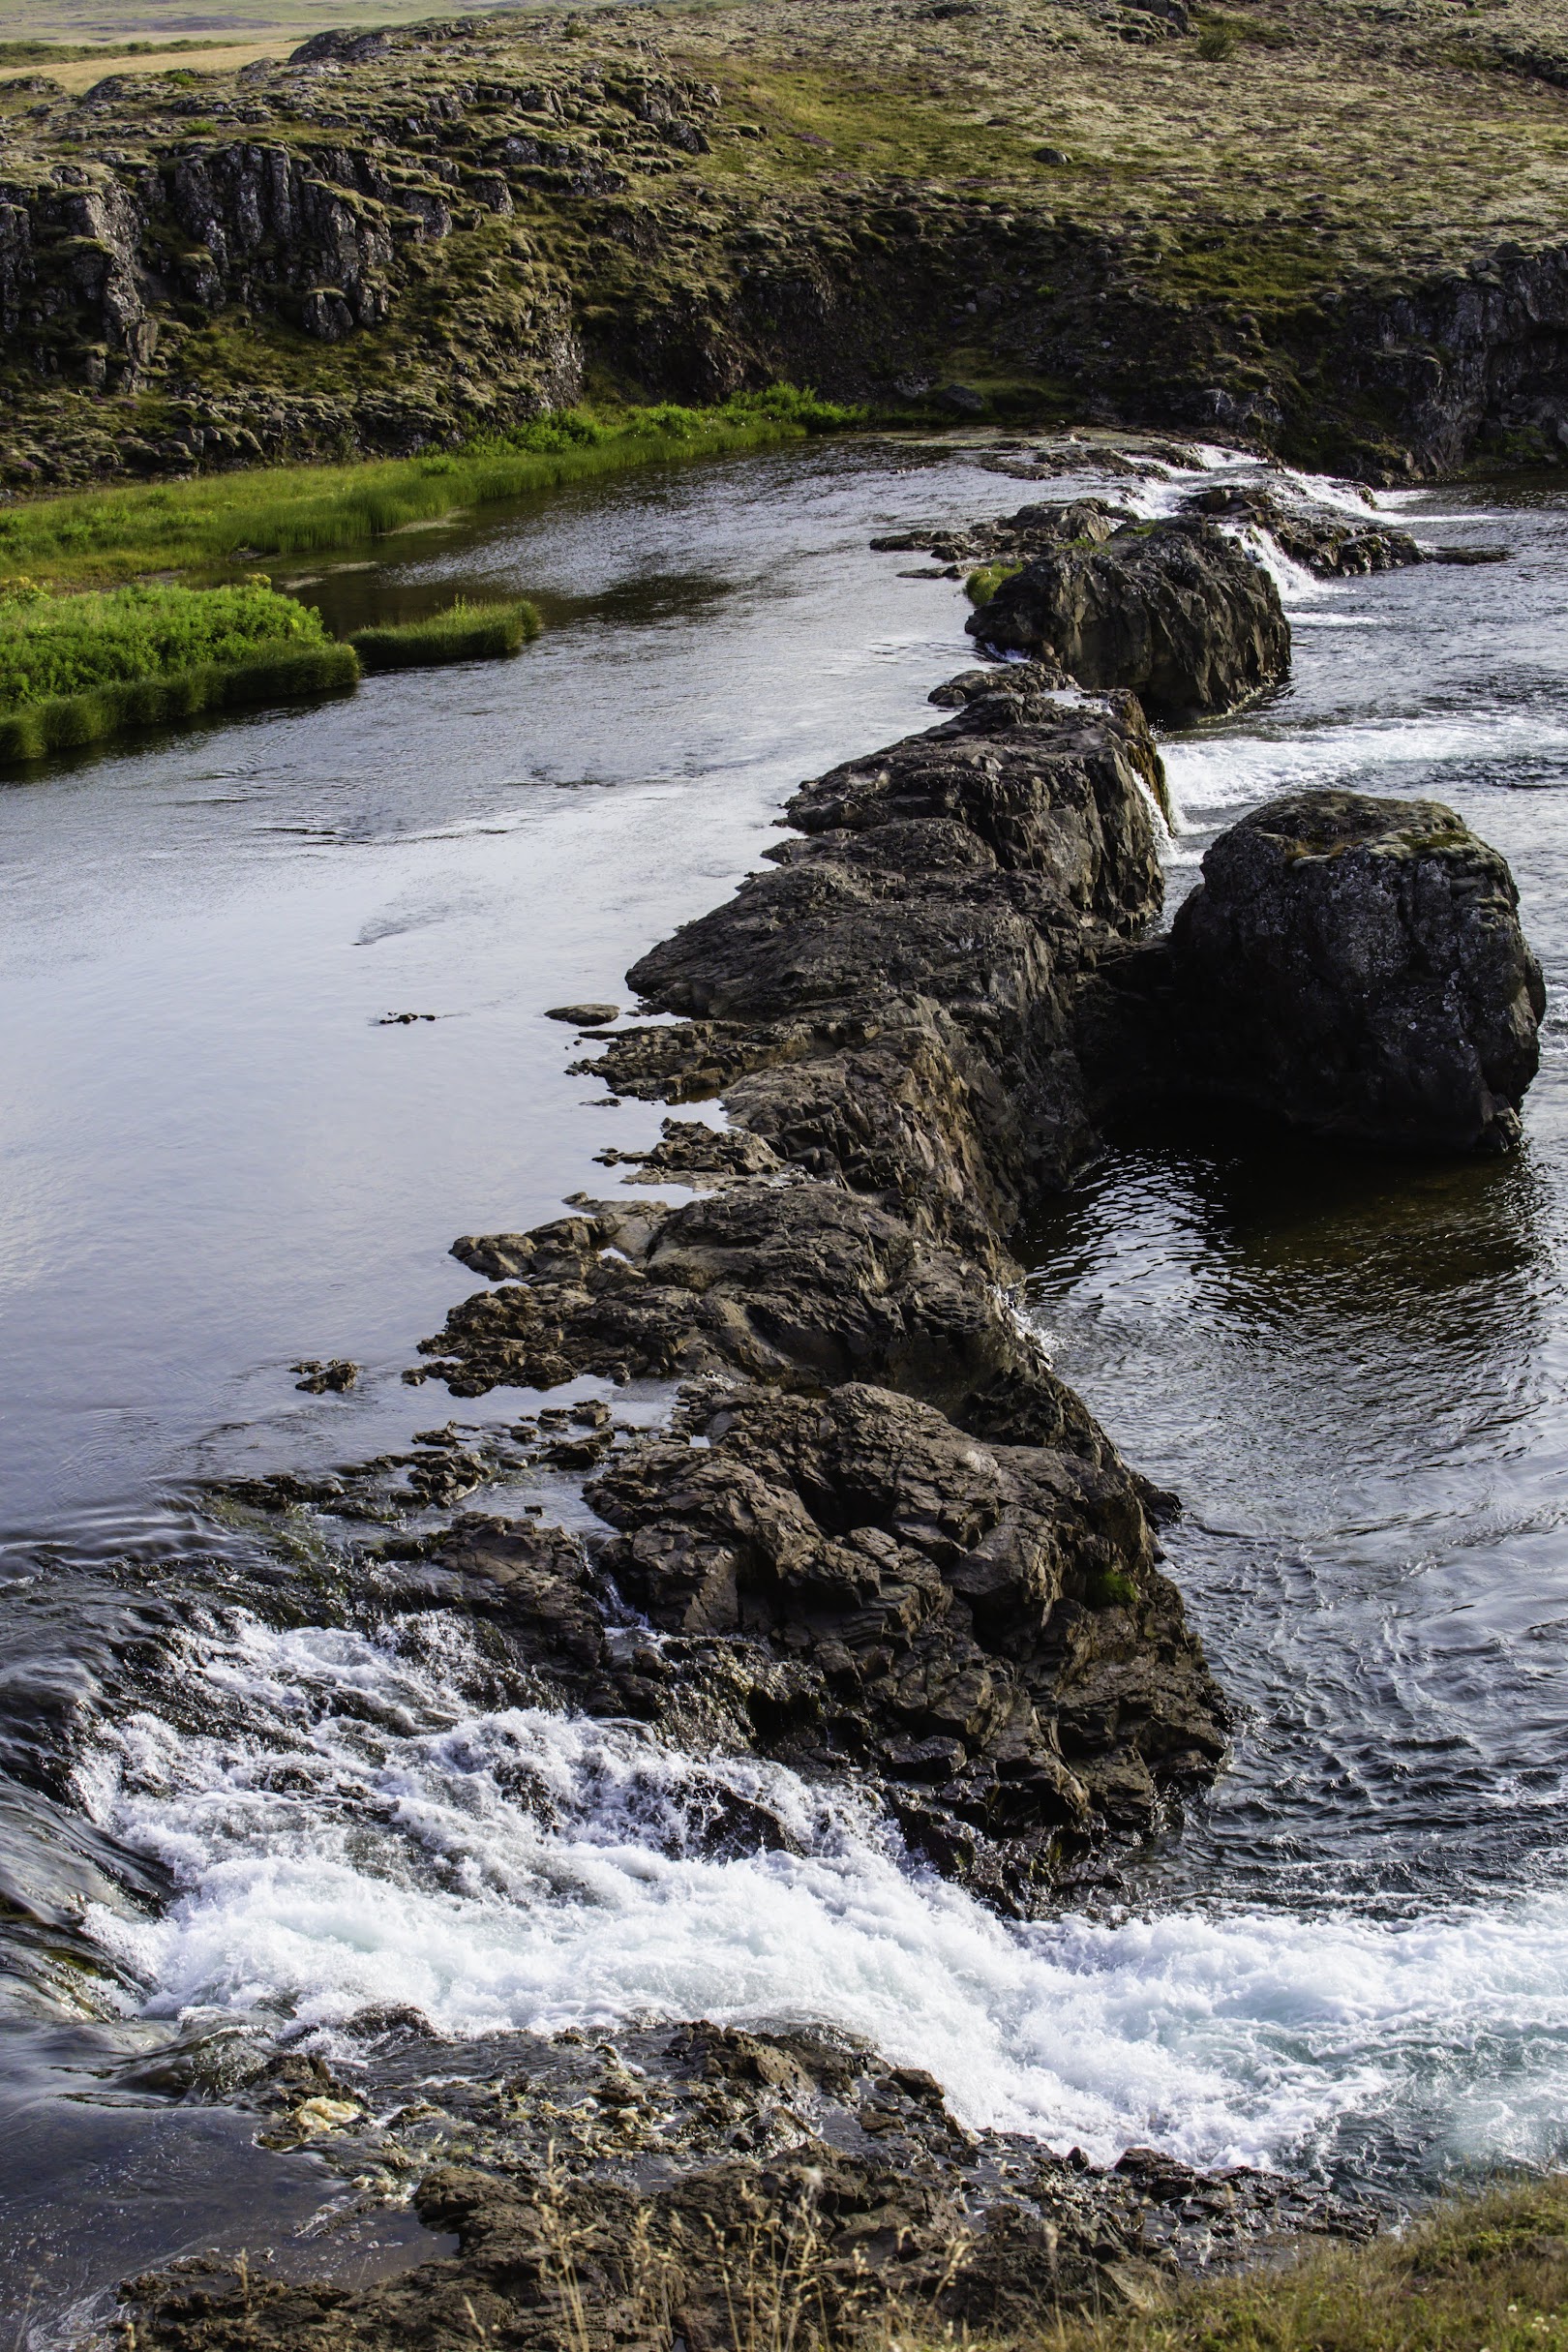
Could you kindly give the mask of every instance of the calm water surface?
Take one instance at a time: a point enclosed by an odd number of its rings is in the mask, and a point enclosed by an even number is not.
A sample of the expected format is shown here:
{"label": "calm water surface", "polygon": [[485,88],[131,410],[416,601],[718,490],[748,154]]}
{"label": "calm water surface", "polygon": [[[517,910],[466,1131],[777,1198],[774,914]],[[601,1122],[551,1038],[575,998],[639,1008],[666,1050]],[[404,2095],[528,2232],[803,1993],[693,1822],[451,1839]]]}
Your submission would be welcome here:
{"label": "calm water surface", "polygon": [[[271,2243],[285,2263],[384,2267],[429,2244],[403,2216],[332,2252],[332,2184],[306,2159],[268,2156],[228,2108],[168,2104],[167,2048],[217,2029],[332,2037],[367,2003],[408,2002],[449,2035],[659,2013],[835,2021],[940,2072],[959,2112],[1108,2154],[1152,2139],[1202,2159],[1293,2163],[1417,2194],[1452,2172],[1568,2156],[1568,1878],[1563,1871],[1568,1100],[1557,1013],[1517,1158],[1450,1169],[1332,1156],[1239,1123],[1123,1136],[1034,1232],[1029,1312],[1131,1458],[1187,1498],[1171,1563],[1247,1720],[1220,1788],[1096,1910],[1019,1930],[919,1874],[856,1804],[754,1767],[724,1767],[791,1816],[799,1852],[714,1860],[686,1830],[707,1800],[700,1763],[509,1704],[454,1627],[371,1612],[333,1583],[333,1531],[301,1521],[286,1557],[199,1497],[203,1476],[363,1458],[443,1415],[397,1375],[470,1278],[444,1255],[455,1232],[530,1223],[595,1180],[592,1153],[651,1138],[656,1107],[600,1108],[549,1005],[623,994],[625,963],[755,863],[779,802],[802,775],[932,719],[924,695],[968,656],[956,585],[907,579],[865,539],[915,515],[1000,512],[1023,496],[960,453],[917,465],[867,443],[648,476],[405,542],[407,560],[327,575],[314,589],[336,619],[415,608],[458,585],[539,593],[553,626],[517,663],[374,681],[352,701],[168,739],[48,771],[2,793],[1,1216],[0,1890],[11,1904],[10,2155],[0,2158],[0,2257],[21,2333],[48,2341],[124,2271],[192,2245]],[[1568,953],[1568,527],[1554,492],[1402,496],[1402,518],[1429,539],[1506,539],[1514,561],[1325,587],[1282,574],[1297,631],[1293,682],[1264,706],[1166,745],[1183,823],[1170,859],[1174,899],[1215,829],[1273,792],[1311,781],[1446,799],[1510,857],[1556,1007]],[[352,1397],[299,1397],[288,1364],[330,1353],[367,1366]],[[1152,477],[1136,494],[1151,512],[1185,487]]]}

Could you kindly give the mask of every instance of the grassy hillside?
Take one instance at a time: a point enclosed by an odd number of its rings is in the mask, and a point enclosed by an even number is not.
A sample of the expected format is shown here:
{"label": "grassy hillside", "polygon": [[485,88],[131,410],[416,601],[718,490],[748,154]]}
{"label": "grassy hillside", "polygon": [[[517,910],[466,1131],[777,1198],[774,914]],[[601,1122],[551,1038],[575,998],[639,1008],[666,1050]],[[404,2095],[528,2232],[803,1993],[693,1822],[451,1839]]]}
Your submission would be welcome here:
{"label": "grassy hillside", "polygon": [[667,0],[667,4],[537,9],[435,22],[278,65],[114,72],[82,91],[32,75],[0,86],[8,191],[30,228],[1,266],[0,469],[21,488],[127,467],[152,476],[278,458],[407,453],[587,399],[715,401],[784,378],[887,407],[1206,426],[1379,469],[1560,453],[1568,416],[1568,11],[1557,0],[1261,0],[1245,10],[1154,0]]}

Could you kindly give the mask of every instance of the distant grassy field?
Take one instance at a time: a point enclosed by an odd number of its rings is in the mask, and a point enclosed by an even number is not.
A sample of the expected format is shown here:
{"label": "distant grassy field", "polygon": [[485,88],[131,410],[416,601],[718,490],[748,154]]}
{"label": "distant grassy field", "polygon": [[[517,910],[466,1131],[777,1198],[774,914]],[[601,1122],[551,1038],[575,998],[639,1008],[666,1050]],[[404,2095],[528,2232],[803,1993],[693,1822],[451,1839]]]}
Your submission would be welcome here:
{"label": "distant grassy field", "polygon": [[[373,6],[345,5],[343,0],[224,0],[213,8],[181,6],[178,0],[125,0],[125,5],[110,7],[98,0],[13,0],[3,13],[6,45],[23,42],[102,46],[136,42],[170,44],[183,41],[228,44],[275,37],[296,44],[320,30],[347,24],[390,25],[467,13],[454,6],[430,5],[428,0],[376,0]],[[501,8],[531,5],[531,0],[498,0]]]}
{"label": "distant grassy field", "polygon": [[62,587],[103,587],[155,573],[194,573],[240,558],[313,554],[388,535],[408,525],[633,466],[742,451],[853,423],[853,412],[785,387],[700,410],[665,404],[602,417],[581,410],[561,412],[451,453],[355,464],[256,468],[165,484],[77,493],[17,504],[0,512],[0,583],[23,575]]}

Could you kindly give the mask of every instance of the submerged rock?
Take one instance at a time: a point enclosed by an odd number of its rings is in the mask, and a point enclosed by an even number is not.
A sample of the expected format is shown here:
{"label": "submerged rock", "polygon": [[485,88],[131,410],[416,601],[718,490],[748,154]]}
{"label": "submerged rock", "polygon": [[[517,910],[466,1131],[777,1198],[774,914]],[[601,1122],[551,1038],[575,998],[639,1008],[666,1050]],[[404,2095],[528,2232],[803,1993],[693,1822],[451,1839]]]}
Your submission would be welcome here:
{"label": "submerged rock", "polygon": [[1131,688],[1153,718],[1174,724],[1231,709],[1286,674],[1291,634],[1274,583],[1233,539],[1208,521],[1183,520],[1123,528],[1100,544],[1069,544],[1042,554],[1006,581],[965,624],[972,636],[994,649],[1056,658],[1087,689]]}
{"label": "submerged rock", "polygon": [[[1216,840],[1203,860],[1203,880],[1178,913],[1169,939],[1132,955],[1092,1002],[1083,1049],[1115,1086],[1145,1085],[1247,1102],[1316,1131],[1397,1148],[1462,1153],[1506,1148],[1519,1135],[1519,1107],[1538,1067],[1544,982],[1518,920],[1518,893],[1505,860],[1440,802],[1390,800],[1327,789],[1279,799],[1250,814]],[[1110,1003],[1117,1009],[1097,1039],[1092,1033]]]}

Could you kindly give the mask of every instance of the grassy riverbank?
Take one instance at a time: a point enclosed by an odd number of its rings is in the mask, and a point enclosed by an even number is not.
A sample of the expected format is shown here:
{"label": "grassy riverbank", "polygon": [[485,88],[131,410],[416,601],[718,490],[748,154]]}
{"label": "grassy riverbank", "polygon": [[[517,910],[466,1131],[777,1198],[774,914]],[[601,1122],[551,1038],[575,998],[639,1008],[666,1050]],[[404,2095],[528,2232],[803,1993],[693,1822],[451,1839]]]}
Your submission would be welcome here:
{"label": "grassy riverbank", "polygon": [[1168,2296],[1154,2291],[1134,2307],[1096,2319],[1053,2324],[1042,2333],[1054,2352],[1546,2352],[1568,2341],[1568,2182],[1560,2178],[1443,2206],[1399,2238],[1384,2237],[1366,2246],[1313,2248],[1287,2268],[1198,2282]]}
{"label": "grassy riverbank", "polygon": [[239,559],[314,555],[390,535],[467,510],[638,466],[743,452],[852,424],[855,412],[786,386],[699,409],[667,403],[603,415],[582,408],[556,413],[451,450],[407,459],[246,469],[171,483],[89,491],[33,500],[0,512],[0,584],[25,574],[58,587],[109,585],[152,572],[191,574]]}

